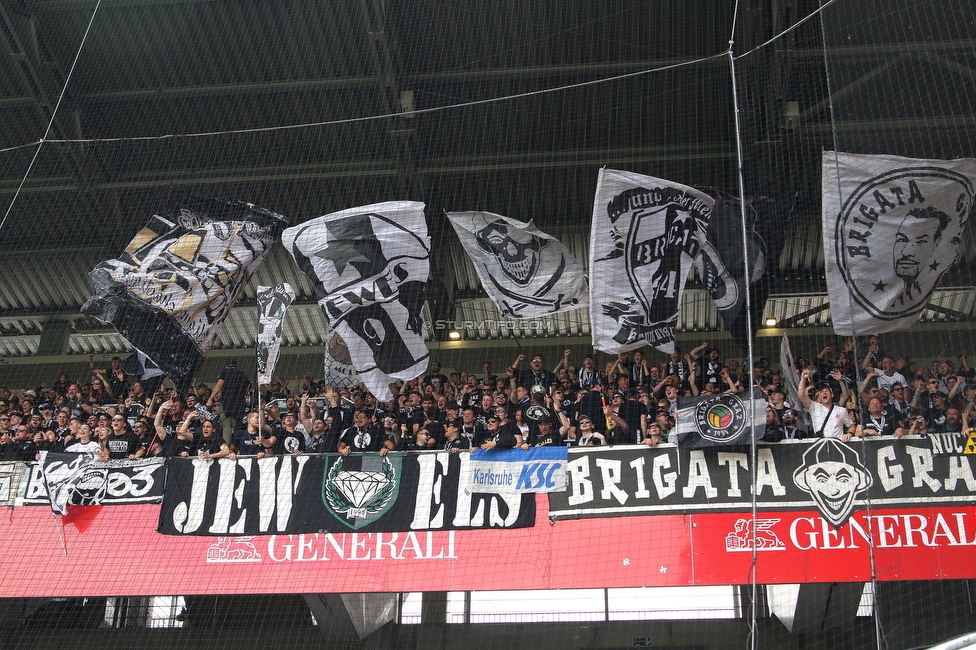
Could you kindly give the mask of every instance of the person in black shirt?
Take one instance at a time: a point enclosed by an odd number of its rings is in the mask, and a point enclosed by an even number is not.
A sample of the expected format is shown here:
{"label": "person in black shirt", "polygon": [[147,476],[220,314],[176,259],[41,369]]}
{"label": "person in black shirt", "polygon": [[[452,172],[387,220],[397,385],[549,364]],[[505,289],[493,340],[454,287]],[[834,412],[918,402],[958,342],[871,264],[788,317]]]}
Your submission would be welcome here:
{"label": "person in black shirt", "polygon": [[237,455],[254,455],[261,458],[270,453],[276,442],[276,437],[272,435],[272,429],[266,422],[262,425],[259,411],[252,411],[247,414],[246,421],[246,428],[239,430],[234,437],[233,449]]}
{"label": "person in black shirt", "polygon": [[186,455],[196,455],[203,458],[216,459],[231,455],[230,449],[221,436],[217,434],[217,428],[213,421],[202,417],[198,412],[196,416],[202,420],[200,435],[195,436]]}
{"label": "person in black shirt", "polygon": [[219,400],[223,417],[223,434],[225,441],[230,442],[232,434],[239,426],[244,415],[247,390],[250,383],[246,375],[238,369],[236,360],[230,360],[218,376],[217,382],[207,401],[206,407],[213,409],[214,403]]}
{"label": "person in black shirt", "polygon": [[111,418],[111,425],[112,434],[106,442],[110,459],[133,459],[142,457],[144,451],[140,444],[139,438],[128,428],[128,424],[122,415],[116,415]]}
{"label": "person in black shirt", "polygon": [[28,427],[21,423],[17,427],[12,441],[5,446],[3,457],[4,460],[22,461],[32,461],[36,460],[38,451]]}
{"label": "person in black shirt", "polygon": [[465,436],[461,436],[458,423],[457,421],[450,421],[445,424],[445,433],[443,449],[452,453],[457,453],[463,450],[471,450],[471,441]]}
{"label": "person in black shirt", "polygon": [[516,446],[517,441],[510,429],[503,429],[499,427],[499,417],[496,415],[487,417],[487,424],[488,428],[487,435],[488,439],[481,445],[481,449],[511,449]]}
{"label": "person in black shirt", "polygon": [[353,452],[361,453],[379,451],[385,455],[385,449],[382,445],[382,437],[377,429],[371,426],[370,421],[366,413],[357,409],[353,417],[354,426],[350,427],[343,431],[339,439],[338,448],[339,453],[346,456]]}

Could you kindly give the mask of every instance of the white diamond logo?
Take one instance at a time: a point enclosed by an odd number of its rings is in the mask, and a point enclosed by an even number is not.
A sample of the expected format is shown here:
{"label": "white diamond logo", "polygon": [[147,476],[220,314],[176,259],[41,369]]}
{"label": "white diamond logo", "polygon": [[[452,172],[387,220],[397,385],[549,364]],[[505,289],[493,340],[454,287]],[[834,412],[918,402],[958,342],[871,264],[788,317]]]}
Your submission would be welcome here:
{"label": "white diamond logo", "polygon": [[356,508],[362,508],[371,502],[389,482],[386,476],[381,472],[353,471],[340,471],[334,479],[335,484],[346,499]]}

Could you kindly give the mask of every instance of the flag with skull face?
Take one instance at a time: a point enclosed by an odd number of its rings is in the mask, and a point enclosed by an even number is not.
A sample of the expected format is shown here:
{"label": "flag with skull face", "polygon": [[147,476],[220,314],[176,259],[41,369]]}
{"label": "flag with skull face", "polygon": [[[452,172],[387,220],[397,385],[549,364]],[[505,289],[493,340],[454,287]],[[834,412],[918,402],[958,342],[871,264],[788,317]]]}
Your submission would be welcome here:
{"label": "flag with skull face", "polygon": [[583,269],[566,247],[557,239],[538,229],[531,221],[527,223],[488,212],[452,212],[447,215],[474,267],[483,286],[504,317],[515,318],[530,318],[583,307],[587,286]]}
{"label": "flag with skull face", "polygon": [[286,311],[294,300],[295,296],[293,289],[287,282],[272,287],[266,286],[259,286],[256,294],[259,310],[258,330],[256,348],[258,384],[266,384],[271,382],[273,373],[278,360],[283,331],[283,322]]}

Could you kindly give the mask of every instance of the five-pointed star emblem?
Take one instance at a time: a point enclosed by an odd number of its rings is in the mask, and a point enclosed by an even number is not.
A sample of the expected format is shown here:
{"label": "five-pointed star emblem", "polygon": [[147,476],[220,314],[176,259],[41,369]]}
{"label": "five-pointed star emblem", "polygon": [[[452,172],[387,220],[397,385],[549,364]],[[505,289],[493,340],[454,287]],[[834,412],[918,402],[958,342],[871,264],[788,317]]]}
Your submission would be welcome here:
{"label": "five-pointed star emblem", "polygon": [[357,239],[337,238],[331,228],[326,228],[326,247],[314,253],[318,257],[332,261],[338,274],[342,274],[349,263],[367,263],[371,261],[356,247]]}

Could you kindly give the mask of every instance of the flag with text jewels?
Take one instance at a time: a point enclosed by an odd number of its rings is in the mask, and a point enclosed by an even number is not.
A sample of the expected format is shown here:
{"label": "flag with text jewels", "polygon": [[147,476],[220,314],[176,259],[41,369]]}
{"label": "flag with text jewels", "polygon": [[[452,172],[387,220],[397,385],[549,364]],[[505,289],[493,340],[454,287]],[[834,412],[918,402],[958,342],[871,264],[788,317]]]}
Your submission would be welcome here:
{"label": "flag with text jewels", "polygon": [[714,199],[703,192],[674,182],[628,172],[604,169],[599,174],[592,223],[590,253],[590,312],[594,348],[609,353],[619,353],[650,345],[666,353],[673,352],[675,327],[686,280],[704,239]]}
{"label": "flag with text jewels", "polygon": [[761,390],[753,387],[751,395],[748,390],[737,393],[725,393],[689,398],[679,398],[676,422],[677,444],[683,448],[697,448],[720,445],[751,445],[751,433],[757,441],[764,436],[766,417],[766,400]]}
{"label": "flag with text jewels", "polygon": [[258,384],[270,384],[278,360],[283,330],[283,322],[286,310],[294,300],[295,296],[293,289],[288,283],[282,283],[273,287],[261,286],[257,288],[256,298],[259,311],[259,319],[256,346]]}
{"label": "flag with text jewels", "polygon": [[[699,256],[694,261],[695,269],[715,303],[727,330],[743,352],[747,349],[749,339],[754,337],[759,326],[770,287],[770,275],[777,271],[789,223],[789,214],[781,211],[776,202],[765,197],[757,197],[746,200],[745,237],[743,233],[742,207],[737,198],[717,198],[708,222],[707,238],[703,240]],[[747,288],[751,293],[751,329],[745,311]]]}
{"label": "flag with text jewels", "polygon": [[165,208],[151,218],[119,257],[100,263],[90,273],[95,293],[82,307],[83,312],[111,325],[137,350],[141,352],[175,383],[179,392],[185,392],[204,356],[212,346],[221,325],[240,296],[252,275],[267,255],[281,228],[288,224],[285,217],[251,204],[222,199],[197,197],[173,191]]}
{"label": "flag with text jewels", "polygon": [[822,199],[826,273],[831,312],[835,332],[840,335],[867,335],[906,329],[916,322],[937,289],[940,280],[959,256],[964,231],[972,213],[976,175],[976,159],[938,160],[915,159],[886,155],[865,155],[826,151],[822,155]]}
{"label": "flag with text jewels", "polygon": [[472,263],[484,288],[504,317],[532,318],[558,312],[581,308],[584,304],[587,288],[584,270],[565,246],[557,239],[539,230],[531,221],[527,223],[488,212],[452,212],[447,215]]}
{"label": "flag with text jewels", "polygon": [[425,284],[429,276],[430,241],[423,211],[425,205],[418,202],[394,201],[353,208],[320,217],[283,231],[283,244],[312,282],[319,304],[331,327],[345,343],[352,363],[366,387],[381,401],[393,400],[388,384],[397,379],[409,380],[418,376],[427,368],[429,356],[424,340],[421,314]]}

